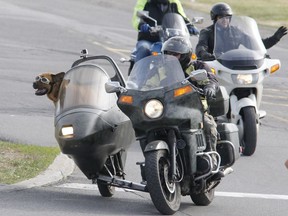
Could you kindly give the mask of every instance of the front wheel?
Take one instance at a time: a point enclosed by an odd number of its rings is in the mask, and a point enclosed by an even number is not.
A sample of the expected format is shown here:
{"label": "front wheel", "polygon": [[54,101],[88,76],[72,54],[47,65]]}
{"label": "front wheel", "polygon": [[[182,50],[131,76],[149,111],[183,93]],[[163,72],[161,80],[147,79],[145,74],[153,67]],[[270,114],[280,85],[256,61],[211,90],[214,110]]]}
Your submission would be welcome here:
{"label": "front wheel", "polygon": [[169,170],[170,172],[170,163],[167,150],[156,150],[158,151],[153,151],[145,153],[145,172],[149,174],[146,175],[147,183],[148,190],[153,203],[159,212],[169,215],[173,214],[179,209],[181,200],[181,191],[179,182],[171,181],[170,175]]}
{"label": "front wheel", "polygon": [[257,123],[255,109],[252,107],[245,107],[241,109],[241,114],[243,121],[244,133],[243,137],[242,144],[241,144],[243,148],[242,151],[243,155],[250,156],[254,154],[256,148],[257,140]]}

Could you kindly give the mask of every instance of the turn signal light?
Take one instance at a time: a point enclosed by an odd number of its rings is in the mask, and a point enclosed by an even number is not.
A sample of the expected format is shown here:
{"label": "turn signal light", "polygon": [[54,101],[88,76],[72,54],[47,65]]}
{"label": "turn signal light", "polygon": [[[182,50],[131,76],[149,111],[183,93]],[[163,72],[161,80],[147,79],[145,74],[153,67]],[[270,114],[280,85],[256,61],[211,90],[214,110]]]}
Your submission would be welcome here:
{"label": "turn signal light", "polygon": [[192,60],[196,60],[197,59],[197,55],[194,53],[192,53],[191,58]]}
{"label": "turn signal light", "polygon": [[133,97],[128,95],[123,95],[119,98],[119,102],[121,103],[132,104],[133,102]]}
{"label": "turn signal light", "polygon": [[277,71],[278,69],[279,71],[280,65],[278,64],[273,65],[270,69],[270,72],[271,74]]}
{"label": "turn signal light", "polygon": [[174,90],[174,97],[178,97],[185,94],[192,92],[193,90],[192,86],[188,85],[189,86],[185,86]]}
{"label": "turn signal light", "polygon": [[215,68],[211,68],[211,72],[215,75],[216,75],[216,71]]}

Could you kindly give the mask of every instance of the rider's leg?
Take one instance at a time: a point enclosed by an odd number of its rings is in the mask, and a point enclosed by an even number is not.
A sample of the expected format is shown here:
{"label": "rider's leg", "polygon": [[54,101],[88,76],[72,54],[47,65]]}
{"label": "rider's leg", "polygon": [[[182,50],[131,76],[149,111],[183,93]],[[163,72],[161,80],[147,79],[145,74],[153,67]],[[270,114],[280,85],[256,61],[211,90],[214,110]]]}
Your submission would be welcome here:
{"label": "rider's leg", "polygon": [[[206,152],[212,151],[216,151],[217,139],[218,132],[217,131],[217,125],[213,117],[206,112],[205,111],[204,118],[204,130],[207,147],[206,145]],[[214,180],[220,180],[223,176],[224,178],[224,173],[221,171],[217,172],[219,173],[214,174],[213,179]],[[217,156],[216,158],[215,154],[212,154],[212,157],[213,167],[216,167],[218,163]]]}

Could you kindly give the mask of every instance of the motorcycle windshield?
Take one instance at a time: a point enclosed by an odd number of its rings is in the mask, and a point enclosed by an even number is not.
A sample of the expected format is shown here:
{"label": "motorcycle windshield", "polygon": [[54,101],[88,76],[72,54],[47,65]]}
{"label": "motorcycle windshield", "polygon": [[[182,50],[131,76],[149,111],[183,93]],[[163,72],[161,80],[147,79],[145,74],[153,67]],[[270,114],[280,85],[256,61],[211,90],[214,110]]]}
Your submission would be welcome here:
{"label": "motorcycle windshield", "polygon": [[110,94],[106,93],[105,88],[105,84],[109,79],[109,77],[105,71],[100,67],[96,65],[90,64],[92,65],[82,65],[74,67],[67,72],[66,73],[61,85],[59,93],[59,99],[56,105],[56,115],[64,112],[68,110],[80,108],[90,108],[100,110],[107,110],[116,104],[117,98],[115,94]]}
{"label": "motorcycle windshield", "polygon": [[215,35],[214,54],[218,60],[222,61],[241,60],[257,60],[263,59],[266,53],[266,48],[265,48],[260,35],[257,24],[255,20],[249,17],[243,16],[233,16],[231,17],[227,16],[220,19],[216,21],[215,28]]}
{"label": "motorcycle windshield", "polygon": [[189,38],[189,36],[190,36],[186,25],[182,16],[176,13],[166,13],[163,18],[162,23],[163,35],[164,41],[165,41],[170,38],[176,36],[180,36]]}
{"label": "motorcycle windshield", "polygon": [[182,69],[178,59],[176,57],[169,55],[163,55],[156,56],[149,56],[140,60],[136,62],[127,81],[126,89],[131,89],[143,91],[147,91],[164,88],[165,87],[170,86],[176,83],[182,82],[185,78],[184,73]]}

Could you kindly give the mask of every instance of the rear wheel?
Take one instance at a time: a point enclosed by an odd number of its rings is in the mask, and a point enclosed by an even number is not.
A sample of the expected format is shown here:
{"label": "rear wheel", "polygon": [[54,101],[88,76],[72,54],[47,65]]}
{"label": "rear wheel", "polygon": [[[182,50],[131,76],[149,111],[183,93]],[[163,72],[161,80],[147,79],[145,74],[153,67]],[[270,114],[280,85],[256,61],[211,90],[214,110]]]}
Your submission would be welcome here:
{"label": "rear wheel", "polygon": [[146,175],[147,183],[148,190],[151,198],[157,210],[163,214],[169,214],[167,215],[173,214],[179,209],[181,200],[181,191],[179,182],[171,181],[169,170],[170,170],[170,162],[168,156],[167,150],[156,150],[158,151],[153,151],[145,153],[145,172],[149,174]]}
{"label": "rear wheel", "polygon": [[112,197],[114,195],[115,191],[115,187],[110,185],[105,182],[98,179],[97,178],[97,183],[99,191],[101,195],[101,196],[106,197]]}
{"label": "rear wheel", "polygon": [[253,155],[256,149],[257,139],[257,123],[255,109],[252,107],[245,107],[241,109],[241,114],[243,121],[244,132],[243,136],[242,145],[243,149],[242,151],[243,155],[249,156]]}

